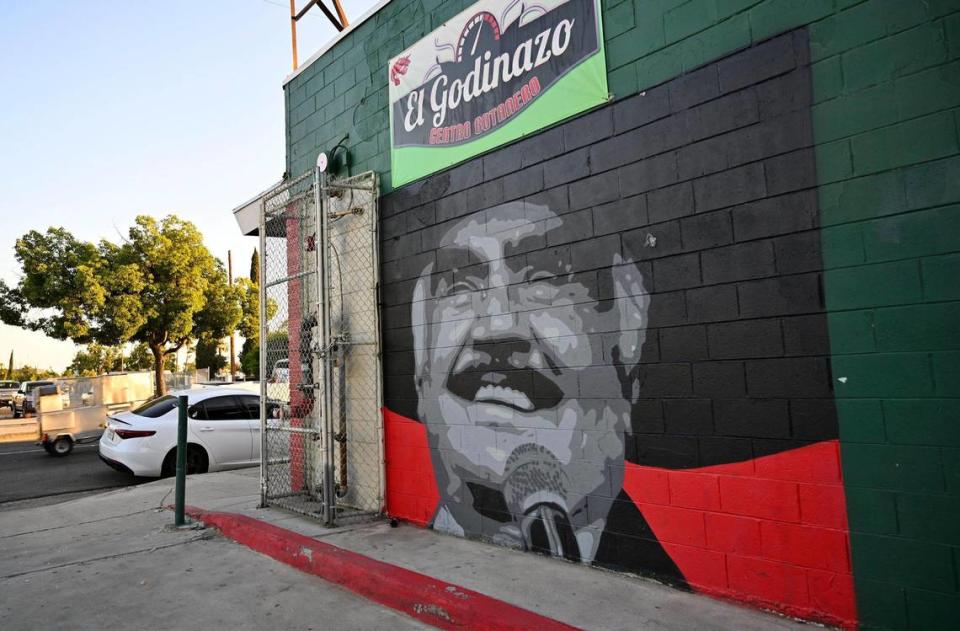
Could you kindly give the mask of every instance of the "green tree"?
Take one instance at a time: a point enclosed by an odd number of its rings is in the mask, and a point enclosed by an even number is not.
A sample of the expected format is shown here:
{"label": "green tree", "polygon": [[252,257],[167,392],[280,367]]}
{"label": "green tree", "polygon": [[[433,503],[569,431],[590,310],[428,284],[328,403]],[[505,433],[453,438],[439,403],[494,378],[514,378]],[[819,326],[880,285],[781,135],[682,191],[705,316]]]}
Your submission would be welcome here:
{"label": "green tree", "polygon": [[209,368],[211,378],[226,366],[227,362],[226,358],[219,353],[219,340],[204,335],[197,343],[195,355],[195,364],[198,369]]}
{"label": "green tree", "polygon": [[[0,302],[5,307],[1,315],[8,324],[23,325],[59,339],[72,339],[79,344],[94,341],[99,325],[98,315],[102,313],[106,305],[107,292],[104,286],[104,260],[95,244],[79,241],[65,229],[51,227],[44,233],[30,231],[15,242],[15,254],[24,274],[17,288],[0,287],[4,295]],[[29,319],[28,308],[44,310],[44,316]]]}
{"label": "green tree", "polygon": [[17,288],[0,287],[0,314],[6,322],[42,331],[54,338],[113,345],[129,341],[144,343],[152,355],[157,395],[165,393],[163,378],[164,361],[193,339],[206,335],[215,338],[224,337],[235,328],[240,318],[240,290],[228,286],[225,268],[204,246],[196,226],[173,215],[160,219],[139,215],[124,241],[118,244],[103,240],[98,245],[78,240],[63,228],[48,228],[46,232],[31,231],[16,241],[15,254],[24,274]]}
{"label": "green tree", "polygon": [[26,381],[34,381],[58,376],[57,372],[49,368],[43,369],[29,365],[25,365],[14,369],[10,379],[21,382]]}
{"label": "green tree", "polygon": [[9,361],[6,375],[6,379],[8,380],[12,379],[12,376],[14,368],[14,352],[12,349],[9,357]]}
{"label": "green tree", "polygon": [[242,371],[247,379],[259,379],[259,344],[257,340],[246,339],[243,344],[239,356],[239,361]]}
{"label": "green tree", "polygon": [[18,289],[9,287],[6,282],[0,279],[0,321],[20,327],[23,323],[22,315],[26,308],[24,298]]}
{"label": "green tree", "polygon": [[259,285],[260,281],[260,263],[259,254],[257,248],[254,248],[251,258],[251,263],[249,275],[250,280],[256,285]]}
{"label": "green tree", "polygon": [[123,360],[123,348],[105,346],[96,342],[91,342],[84,348],[77,350],[71,363],[68,367],[65,374],[79,376],[94,376],[120,370]]}
{"label": "green tree", "polygon": [[124,369],[128,371],[143,371],[151,368],[153,364],[153,360],[151,352],[148,346],[142,342],[134,345],[129,354],[124,359]]}
{"label": "green tree", "polygon": [[[238,278],[237,285],[242,289],[241,306],[241,319],[237,329],[245,339],[239,358],[242,370],[247,377],[259,378],[260,374],[259,361],[260,314],[259,261],[259,252],[255,248],[251,259],[250,278]],[[274,317],[277,311],[277,303],[273,300],[267,299],[266,314],[268,321]]]}

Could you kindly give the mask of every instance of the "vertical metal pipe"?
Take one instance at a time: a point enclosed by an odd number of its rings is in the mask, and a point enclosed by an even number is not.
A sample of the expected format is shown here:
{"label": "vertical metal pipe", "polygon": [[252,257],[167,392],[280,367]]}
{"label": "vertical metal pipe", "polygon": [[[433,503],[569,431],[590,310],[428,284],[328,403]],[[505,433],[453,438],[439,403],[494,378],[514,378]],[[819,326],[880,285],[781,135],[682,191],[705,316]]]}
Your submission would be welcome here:
{"label": "vertical metal pipe", "polygon": [[267,385],[267,364],[268,360],[267,341],[269,326],[267,319],[267,294],[266,289],[267,285],[266,266],[267,262],[266,241],[266,202],[262,198],[259,216],[259,240],[260,252],[259,263],[260,267],[259,274],[259,332],[260,336],[259,343],[260,415],[260,508],[266,507],[267,503],[268,462],[266,412],[268,390]]}
{"label": "vertical metal pipe", "polygon": [[[231,382],[236,382],[236,377],[237,369],[235,349],[235,331],[231,331],[230,335],[229,344],[230,360]],[[228,250],[228,284],[232,289],[233,285],[232,262],[232,250]]]}
{"label": "vertical metal pipe", "polygon": [[[344,497],[348,489],[348,456],[347,433],[347,371],[346,362],[347,354],[346,345],[341,334],[337,347],[336,364],[338,379],[338,387],[337,391],[338,399],[338,430],[337,434],[338,438],[340,477],[337,489],[337,497]],[[342,318],[340,322],[341,333],[348,329]]]}
{"label": "vertical metal pipe", "polygon": [[381,512],[385,511],[385,494],[386,488],[384,432],[382,411],[384,408],[382,366],[382,347],[380,313],[380,258],[379,225],[379,178],[376,172],[372,172],[371,206],[370,213],[372,249],[372,273],[374,277],[373,291],[375,308],[373,312],[374,318],[376,353],[376,401],[377,409],[381,411],[377,428],[378,465],[379,469],[379,508]]}
{"label": "vertical metal pipe", "polygon": [[318,325],[320,334],[320,342],[319,346],[322,351],[318,363],[319,371],[314,381],[320,385],[319,397],[315,398],[315,411],[319,416],[317,426],[320,437],[320,496],[324,522],[329,524],[328,496],[329,490],[327,471],[330,463],[327,454],[327,445],[331,439],[326,428],[326,398],[327,394],[326,381],[327,366],[325,352],[327,345],[325,310],[326,293],[325,272],[325,237],[323,233],[322,216],[325,212],[324,203],[325,192],[324,187],[324,174],[318,165],[314,170],[314,178],[316,246],[317,262],[315,279],[318,299],[317,306]]}
{"label": "vertical metal pipe", "polygon": [[179,395],[178,400],[177,455],[176,464],[175,499],[175,527],[185,526],[185,486],[186,464],[187,430],[187,411],[188,399],[186,395]]}
{"label": "vertical metal pipe", "polygon": [[326,174],[317,169],[317,176],[318,250],[320,250],[320,262],[318,277],[320,301],[320,310],[321,342],[324,353],[321,359],[322,371],[322,401],[321,410],[323,457],[323,498],[324,520],[327,525],[333,525],[335,518],[335,508],[334,435],[331,415],[332,407],[332,390],[330,346],[331,338],[329,318],[328,291],[329,287],[328,278],[329,243],[326,202]]}

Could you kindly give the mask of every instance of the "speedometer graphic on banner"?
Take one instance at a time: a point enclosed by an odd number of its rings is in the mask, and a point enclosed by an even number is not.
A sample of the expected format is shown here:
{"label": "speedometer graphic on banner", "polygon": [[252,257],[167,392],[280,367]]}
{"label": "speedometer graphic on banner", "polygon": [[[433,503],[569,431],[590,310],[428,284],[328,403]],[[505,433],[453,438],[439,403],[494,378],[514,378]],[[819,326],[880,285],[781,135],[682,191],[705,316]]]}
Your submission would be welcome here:
{"label": "speedometer graphic on banner", "polygon": [[465,48],[469,47],[469,55],[474,56],[479,46],[483,45],[482,50],[490,51],[494,46],[494,42],[500,40],[500,28],[496,18],[488,12],[482,12],[477,14],[468,22],[461,35],[457,49],[457,62],[462,62]]}

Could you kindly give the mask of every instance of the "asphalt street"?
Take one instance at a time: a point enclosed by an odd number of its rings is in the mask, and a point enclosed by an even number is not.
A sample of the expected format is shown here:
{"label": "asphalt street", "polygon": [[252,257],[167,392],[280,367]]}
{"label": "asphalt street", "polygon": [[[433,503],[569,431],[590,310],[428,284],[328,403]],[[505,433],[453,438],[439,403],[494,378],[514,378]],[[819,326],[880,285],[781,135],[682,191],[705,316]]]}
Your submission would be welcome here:
{"label": "asphalt street", "polygon": [[58,458],[50,456],[39,446],[31,442],[0,443],[0,510],[23,506],[25,500],[35,500],[31,505],[48,504],[75,498],[83,494],[152,481],[146,478],[136,478],[129,474],[117,472],[100,461],[96,444],[76,446],[70,455]]}

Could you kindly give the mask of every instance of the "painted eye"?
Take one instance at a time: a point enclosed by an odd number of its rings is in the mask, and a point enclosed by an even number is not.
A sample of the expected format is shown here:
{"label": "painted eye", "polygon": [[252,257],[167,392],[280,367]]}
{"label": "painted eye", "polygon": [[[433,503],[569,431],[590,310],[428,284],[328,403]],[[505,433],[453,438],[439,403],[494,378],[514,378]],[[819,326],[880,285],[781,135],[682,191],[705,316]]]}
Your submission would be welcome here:
{"label": "painted eye", "polygon": [[467,294],[477,290],[476,284],[470,281],[457,281],[443,291],[443,296],[453,296]]}
{"label": "painted eye", "polygon": [[532,292],[534,298],[541,299],[552,299],[557,293],[556,289],[552,287],[540,284],[533,287]]}
{"label": "painted eye", "polygon": [[527,280],[532,283],[537,282],[542,282],[544,281],[549,282],[554,281],[557,277],[557,275],[548,271],[542,270],[534,272],[528,276]]}
{"label": "painted eye", "polygon": [[554,300],[559,294],[558,277],[552,274],[537,272],[521,289],[521,294],[530,300],[541,302],[549,302]]}

